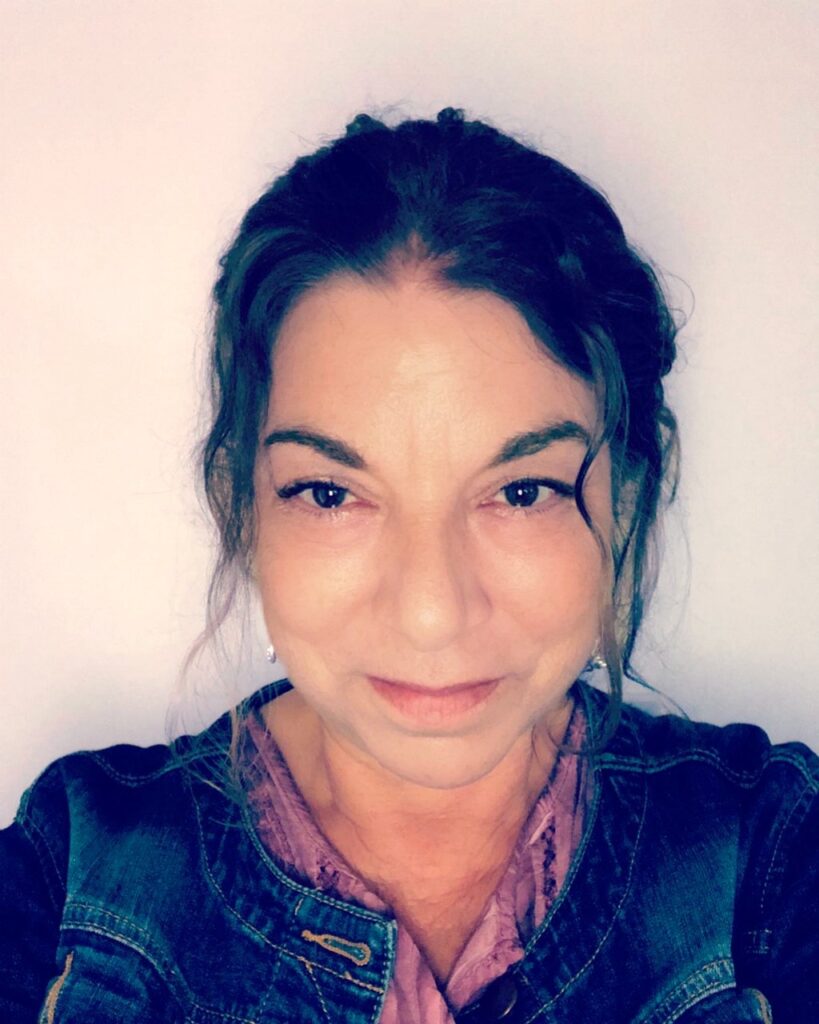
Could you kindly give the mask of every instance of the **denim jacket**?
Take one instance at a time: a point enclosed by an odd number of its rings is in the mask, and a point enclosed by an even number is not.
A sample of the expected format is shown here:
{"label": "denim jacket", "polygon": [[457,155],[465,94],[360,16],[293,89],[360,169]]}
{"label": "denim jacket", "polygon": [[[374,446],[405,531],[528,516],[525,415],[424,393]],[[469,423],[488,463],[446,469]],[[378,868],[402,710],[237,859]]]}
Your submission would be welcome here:
{"label": "denim jacket", "polygon": [[[230,719],[225,715],[202,734],[147,748],[123,745],[70,755],[53,763],[24,795],[15,822],[0,833],[0,1021],[68,1024],[376,1024],[395,961],[396,921],[305,886],[274,864],[259,841],[245,805],[228,795],[223,780],[230,734]],[[654,717],[627,705],[615,737],[591,762],[591,792],[581,841],[561,891],[519,962],[455,1017],[459,1024],[580,1024],[591,1020],[615,1024],[819,1023],[819,758],[800,743],[772,744],[761,729],[749,725],[713,726],[670,715]],[[576,684],[591,736],[598,735],[607,697],[584,682]],[[244,706],[257,707],[291,687],[283,680],[259,690]]]}

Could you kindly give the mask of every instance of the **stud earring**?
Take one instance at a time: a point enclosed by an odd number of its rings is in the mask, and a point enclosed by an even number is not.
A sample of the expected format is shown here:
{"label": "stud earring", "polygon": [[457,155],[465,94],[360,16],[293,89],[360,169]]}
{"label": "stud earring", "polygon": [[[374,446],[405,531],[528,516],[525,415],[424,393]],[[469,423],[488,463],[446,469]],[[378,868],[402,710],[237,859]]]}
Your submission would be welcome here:
{"label": "stud earring", "polygon": [[277,655],[274,647],[272,644],[267,647],[266,656],[267,660],[271,663],[275,663],[277,660]]}
{"label": "stud earring", "polygon": [[594,652],[587,663],[584,669],[585,672],[589,672],[608,668],[608,665],[606,661],[599,653],[596,647]]}

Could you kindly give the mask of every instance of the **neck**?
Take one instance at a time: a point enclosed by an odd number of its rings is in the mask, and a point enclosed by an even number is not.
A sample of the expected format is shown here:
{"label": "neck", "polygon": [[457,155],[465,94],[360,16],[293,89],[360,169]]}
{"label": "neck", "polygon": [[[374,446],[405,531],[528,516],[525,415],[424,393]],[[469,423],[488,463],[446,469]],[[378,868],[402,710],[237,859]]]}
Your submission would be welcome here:
{"label": "neck", "polygon": [[494,769],[473,783],[449,789],[435,789],[398,777],[335,732],[331,731],[294,690],[268,705],[268,725],[280,746],[303,795],[326,835],[352,859],[382,863],[386,867],[441,871],[443,866],[450,877],[459,864],[465,874],[479,870],[474,865],[484,865],[491,871],[507,859],[528,814],[547,781],[557,755],[546,728],[555,736],[563,736],[572,707],[568,700],[532,732],[521,736]]}

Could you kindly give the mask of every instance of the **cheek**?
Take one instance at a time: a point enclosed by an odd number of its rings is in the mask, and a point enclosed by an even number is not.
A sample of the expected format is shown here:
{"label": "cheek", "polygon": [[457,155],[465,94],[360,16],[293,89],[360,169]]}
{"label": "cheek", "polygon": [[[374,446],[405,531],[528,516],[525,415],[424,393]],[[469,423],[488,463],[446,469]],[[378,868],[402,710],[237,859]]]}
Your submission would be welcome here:
{"label": "cheek", "polygon": [[490,594],[497,608],[506,611],[530,635],[553,640],[570,637],[590,623],[595,629],[599,610],[599,600],[604,580],[603,567],[600,552],[594,537],[575,511],[563,521],[539,530],[526,526],[520,528],[520,537],[512,538],[507,531],[503,544],[490,545],[491,558],[487,561],[484,577],[492,581]]}
{"label": "cheek", "polygon": [[373,570],[369,544],[362,538],[341,543],[339,536],[293,524],[283,515],[259,523],[255,564],[258,587],[266,622],[272,635],[299,637],[316,641],[330,638],[336,625],[341,626],[366,589]]}

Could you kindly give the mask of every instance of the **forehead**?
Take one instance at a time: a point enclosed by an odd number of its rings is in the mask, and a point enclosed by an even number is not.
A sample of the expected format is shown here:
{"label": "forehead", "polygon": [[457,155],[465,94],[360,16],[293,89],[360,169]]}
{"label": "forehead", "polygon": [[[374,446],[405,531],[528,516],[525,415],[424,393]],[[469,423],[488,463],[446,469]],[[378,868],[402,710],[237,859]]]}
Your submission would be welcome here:
{"label": "forehead", "polygon": [[489,291],[444,289],[428,278],[408,272],[395,281],[374,283],[348,275],[329,278],[305,293],[286,316],[274,345],[270,415],[275,421],[301,419],[341,431],[345,424],[359,432],[364,424],[394,428],[399,422],[413,424],[417,433],[440,431],[457,423],[509,432],[505,428],[543,422],[545,416],[574,419],[591,428],[596,410],[591,388],[555,361],[532,332],[515,306]]}

